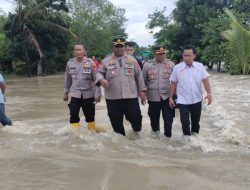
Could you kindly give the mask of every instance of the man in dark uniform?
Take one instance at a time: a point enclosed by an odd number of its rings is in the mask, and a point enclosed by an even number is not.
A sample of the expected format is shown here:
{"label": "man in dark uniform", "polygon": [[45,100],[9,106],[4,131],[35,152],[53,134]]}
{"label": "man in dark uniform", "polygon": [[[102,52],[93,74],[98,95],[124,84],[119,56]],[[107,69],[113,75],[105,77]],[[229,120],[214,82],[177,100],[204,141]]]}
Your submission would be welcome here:
{"label": "man in dark uniform", "polygon": [[146,90],[141,70],[137,62],[134,57],[125,53],[125,39],[121,37],[116,37],[118,38],[113,39],[113,53],[107,56],[103,59],[100,67],[97,71],[96,76],[96,85],[102,85],[105,89],[105,95],[108,112],[109,117],[114,131],[123,135],[125,135],[125,131],[123,123],[123,119],[125,114],[126,119],[130,122],[134,131],[137,132],[141,131],[142,123],[142,117],[140,107],[139,108],[138,94],[143,104],[145,103],[145,95],[144,91]]}
{"label": "man in dark uniform", "polygon": [[174,109],[171,108],[168,103],[168,99],[170,83],[170,75],[175,64],[170,60],[166,58],[166,49],[163,45],[159,45],[154,47],[154,54],[155,58],[149,61],[144,65],[143,72],[144,79],[147,90],[147,98],[149,106],[148,110],[148,114],[150,118],[152,131],[158,133],[159,133],[160,129],[160,121],[159,123],[160,115],[161,110],[164,122],[164,135],[171,138],[172,132],[172,124],[174,116]]}
{"label": "man in dark uniform", "polygon": [[[141,70],[143,68],[142,59],[138,59],[137,55],[138,56],[140,56],[139,54],[135,54],[135,50],[134,48],[136,43],[134,42],[126,42],[125,45],[125,49],[127,54],[132,55],[137,61],[140,66]],[[142,55],[141,56],[142,58]]]}

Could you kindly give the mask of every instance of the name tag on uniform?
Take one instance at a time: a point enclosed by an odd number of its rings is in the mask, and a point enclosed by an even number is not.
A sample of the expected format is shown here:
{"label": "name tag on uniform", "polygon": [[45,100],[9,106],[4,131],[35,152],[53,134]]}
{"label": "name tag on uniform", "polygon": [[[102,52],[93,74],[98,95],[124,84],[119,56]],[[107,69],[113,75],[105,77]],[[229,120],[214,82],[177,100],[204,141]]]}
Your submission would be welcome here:
{"label": "name tag on uniform", "polygon": [[116,65],[114,64],[109,64],[107,68],[109,70],[115,69],[116,67]]}
{"label": "name tag on uniform", "polygon": [[130,69],[134,69],[134,65],[130,64],[126,64],[125,67],[126,68]]}
{"label": "name tag on uniform", "polygon": [[91,74],[89,73],[91,73],[91,69],[83,69],[83,73]]}
{"label": "name tag on uniform", "polygon": [[151,79],[155,78],[155,76],[156,75],[152,74],[150,76]]}
{"label": "name tag on uniform", "polygon": [[148,73],[149,79],[155,79],[157,76],[157,70],[154,68],[149,68]]}

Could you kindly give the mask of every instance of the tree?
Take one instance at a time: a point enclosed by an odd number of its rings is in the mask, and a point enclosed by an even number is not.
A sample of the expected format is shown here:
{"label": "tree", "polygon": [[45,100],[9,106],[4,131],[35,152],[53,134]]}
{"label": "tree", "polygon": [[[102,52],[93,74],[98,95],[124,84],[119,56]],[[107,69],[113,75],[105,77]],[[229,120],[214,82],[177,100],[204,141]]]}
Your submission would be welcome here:
{"label": "tree", "polygon": [[223,39],[222,32],[229,28],[229,20],[227,16],[223,14],[222,14],[215,18],[210,18],[208,22],[204,23],[202,26],[202,32],[204,33],[203,37],[201,41],[204,47],[202,51],[202,54],[201,59],[205,61],[208,65],[209,68],[213,68],[213,64],[217,64],[217,70],[221,72],[221,66],[222,62],[226,62],[226,66],[230,61],[229,50],[227,41],[226,41],[224,37]]}
{"label": "tree", "polygon": [[247,29],[240,23],[238,21],[234,15],[230,10],[226,9],[225,11],[226,13],[229,17],[231,22],[230,25],[230,30],[224,31],[223,35],[228,41],[229,39],[231,49],[231,53],[233,60],[231,63],[232,73],[235,74],[243,73],[244,74],[249,74],[250,68],[250,30],[248,25],[248,29]]}
{"label": "tree", "polygon": [[177,53],[182,47],[180,46],[180,42],[184,40],[182,38],[186,36],[181,36],[180,34],[182,30],[180,26],[179,26],[168,17],[166,16],[165,15],[166,8],[164,6],[163,10],[155,10],[153,14],[149,14],[148,18],[150,19],[146,26],[149,30],[150,28],[152,34],[154,29],[161,29],[153,35],[156,40],[156,44],[161,44],[165,45],[168,49],[169,51],[169,55],[168,55],[171,59],[175,59],[175,57]]}
{"label": "tree", "polygon": [[126,20],[124,16],[126,10],[117,8],[111,3],[107,0],[84,0],[86,1],[78,0],[69,0],[70,14],[72,18],[72,28],[74,32],[78,35],[80,39],[80,43],[83,43],[86,47],[88,54],[97,56],[99,59],[104,57],[108,53],[111,51],[112,38],[117,35],[122,35],[126,36],[125,31],[124,23]]}
{"label": "tree", "polygon": [[8,53],[8,48],[9,40],[7,39],[3,30],[3,26],[4,26],[7,20],[7,17],[3,11],[2,13],[0,9],[0,67],[1,71],[10,73],[11,71],[12,73],[12,66],[9,54]]}
{"label": "tree", "polygon": [[[73,37],[77,37],[67,27],[63,21],[59,19],[60,17],[58,10],[66,10],[65,4],[65,0],[60,0],[58,5],[58,1],[50,0],[16,0],[17,6],[14,14],[9,14],[9,19],[5,26],[6,36],[12,40],[12,47],[15,47],[17,55],[19,56],[19,59],[26,61],[27,69],[27,73],[30,78],[31,74],[31,66],[30,62],[32,58],[36,60],[39,60],[45,57],[43,50],[37,36],[39,31],[48,33],[52,34],[62,34]],[[38,61],[37,67],[38,67],[37,71],[41,74],[41,62]],[[23,57],[20,50],[26,55]]]}
{"label": "tree", "polygon": [[227,29],[229,26],[227,19],[223,10],[226,7],[235,11],[240,17],[241,22],[246,25],[250,20],[250,0],[200,0],[177,0],[176,7],[169,18],[164,15],[165,10],[161,11],[156,10],[153,14],[149,16],[148,28],[153,29],[160,27],[160,31],[154,35],[156,42],[167,46],[170,54],[170,58],[174,58],[183,47],[187,44],[193,44],[198,49],[197,60],[206,64],[212,69],[213,64],[217,64],[219,70],[222,62],[229,62],[228,56],[229,52],[228,48],[227,41],[221,37],[221,32]]}

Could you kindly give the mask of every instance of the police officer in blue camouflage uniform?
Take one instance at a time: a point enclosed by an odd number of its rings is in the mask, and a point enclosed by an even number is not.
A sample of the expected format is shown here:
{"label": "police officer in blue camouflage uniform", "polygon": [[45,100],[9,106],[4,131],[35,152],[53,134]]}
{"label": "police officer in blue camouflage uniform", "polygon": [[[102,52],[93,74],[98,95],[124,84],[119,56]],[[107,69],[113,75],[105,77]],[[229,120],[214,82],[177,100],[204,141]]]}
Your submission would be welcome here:
{"label": "police officer in blue camouflage uniform", "polygon": [[85,119],[88,125],[88,129],[93,130],[97,132],[101,132],[100,129],[95,126],[95,103],[100,101],[101,97],[101,91],[100,87],[96,87],[94,83],[95,79],[96,67],[95,63],[89,58],[86,57],[86,51],[83,45],[78,44],[74,46],[74,52],[75,58],[69,60],[66,67],[65,78],[64,90],[65,92],[64,97],[64,101],[68,101],[68,97],[70,94],[71,98],[69,105],[70,115],[70,121],[72,128],[76,128],[80,127],[80,123],[79,113],[81,107],[85,116]]}
{"label": "police officer in blue camouflage uniform", "polygon": [[114,131],[123,135],[125,135],[123,120],[124,115],[131,124],[134,131],[137,132],[141,131],[142,123],[142,117],[140,107],[139,108],[138,94],[143,104],[145,103],[145,86],[142,73],[140,67],[134,57],[125,53],[125,39],[121,37],[116,37],[118,38],[113,39],[113,53],[107,56],[103,59],[101,64],[96,74],[96,85],[102,85],[105,89],[105,95],[108,112],[109,117]]}
{"label": "police officer in blue camouflage uniform", "polygon": [[154,54],[155,58],[149,61],[144,65],[143,70],[143,75],[145,83],[147,89],[146,93],[147,99],[149,106],[148,110],[148,114],[150,118],[152,131],[157,134],[160,130],[160,121],[159,123],[160,115],[161,110],[164,122],[164,135],[171,138],[172,132],[172,124],[175,112],[168,104],[168,99],[170,83],[169,78],[173,68],[175,64],[170,60],[166,58],[166,53],[167,51],[165,47],[161,45],[158,45],[153,48],[154,50]]}

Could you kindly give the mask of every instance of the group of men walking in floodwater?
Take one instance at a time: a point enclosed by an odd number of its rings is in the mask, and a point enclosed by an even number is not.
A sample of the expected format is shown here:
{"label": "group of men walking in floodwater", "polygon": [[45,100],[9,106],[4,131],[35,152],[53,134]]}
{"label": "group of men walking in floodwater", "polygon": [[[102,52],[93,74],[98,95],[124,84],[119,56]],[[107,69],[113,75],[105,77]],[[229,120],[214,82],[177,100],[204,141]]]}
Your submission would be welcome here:
{"label": "group of men walking in floodwater", "polygon": [[157,45],[153,47],[154,55],[154,59],[150,60],[142,65],[133,55],[133,46],[122,37],[117,37],[112,40],[113,46],[113,52],[105,57],[101,62],[98,69],[95,63],[88,57],[85,47],[80,44],[74,45],[74,52],[75,58],[69,60],[66,67],[64,91],[65,93],[63,98],[65,102],[71,97],[69,104],[71,127],[76,128],[80,127],[80,121],[79,112],[82,107],[88,129],[98,132],[103,132],[106,130],[95,125],[95,104],[101,101],[101,87],[104,88],[105,97],[108,115],[113,129],[116,133],[126,135],[123,123],[124,116],[129,121],[134,132],[139,135],[139,133],[142,129],[142,116],[140,108],[140,102],[143,106],[148,102],[148,115],[151,123],[152,133],[159,134],[160,130],[160,112],[164,120],[164,134],[167,138],[172,136],[172,126],[176,106],[179,110],[183,133],[185,136],[198,135],[200,128],[200,121],[203,97],[202,83],[206,92],[205,99],[208,99],[208,106],[212,101],[212,95],[208,77],[209,75],[202,63],[194,61],[196,54],[194,46],[188,45],[184,48],[182,53],[183,61],[176,65],[166,57],[167,49],[161,45]]}

